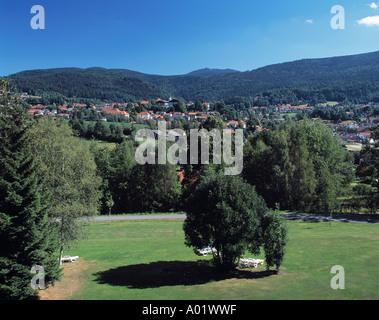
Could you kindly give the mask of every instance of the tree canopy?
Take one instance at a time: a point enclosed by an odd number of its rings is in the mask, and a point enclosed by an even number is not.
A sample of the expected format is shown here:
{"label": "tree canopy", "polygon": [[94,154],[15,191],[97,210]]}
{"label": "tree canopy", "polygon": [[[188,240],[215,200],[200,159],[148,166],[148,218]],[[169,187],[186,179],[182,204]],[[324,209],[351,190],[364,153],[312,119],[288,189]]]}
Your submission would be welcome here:
{"label": "tree canopy", "polygon": [[223,175],[218,173],[211,173],[203,176],[192,195],[187,199],[185,209],[188,215],[183,226],[185,234],[185,244],[198,250],[207,247],[215,248],[213,259],[215,266],[227,270],[235,268],[239,260],[247,250],[254,254],[258,254],[261,246],[265,244],[265,249],[271,258],[267,266],[280,266],[282,256],[284,252],[285,239],[286,232],[282,232],[283,238],[274,236],[274,230],[282,224],[280,223],[276,225],[270,222],[278,222],[278,219],[268,218],[271,214],[264,201],[255,191],[253,187],[246,183],[240,177]]}
{"label": "tree canopy", "polygon": [[266,131],[250,137],[246,144],[244,152],[245,158],[243,175],[247,181],[256,187],[257,191],[266,201],[270,208],[275,208],[278,203],[281,209],[299,210],[313,212],[328,213],[339,208],[338,196],[343,195],[344,189],[353,178],[353,163],[348,152],[344,150],[332,131],[319,122],[312,124],[308,119],[298,123],[292,122],[286,122],[280,126],[279,131]]}

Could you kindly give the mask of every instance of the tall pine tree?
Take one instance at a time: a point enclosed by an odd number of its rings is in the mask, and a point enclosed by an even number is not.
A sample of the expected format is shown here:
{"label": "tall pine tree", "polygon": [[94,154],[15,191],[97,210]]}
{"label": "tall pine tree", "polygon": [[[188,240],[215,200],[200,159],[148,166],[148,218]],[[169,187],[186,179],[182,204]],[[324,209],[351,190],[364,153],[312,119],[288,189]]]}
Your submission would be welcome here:
{"label": "tall pine tree", "polygon": [[59,263],[53,253],[57,248],[48,214],[49,195],[42,192],[40,177],[36,174],[32,155],[26,147],[28,143],[27,137],[28,125],[26,118],[22,112],[11,109],[10,114],[0,118],[0,241],[0,299],[8,299],[19,300],[31,298],[36,293],[31,286],[31,281],[34,275],[31,271],[32,267],[37,265],[43,267],[45,272],[45,285],[53,284],[59,277]]}

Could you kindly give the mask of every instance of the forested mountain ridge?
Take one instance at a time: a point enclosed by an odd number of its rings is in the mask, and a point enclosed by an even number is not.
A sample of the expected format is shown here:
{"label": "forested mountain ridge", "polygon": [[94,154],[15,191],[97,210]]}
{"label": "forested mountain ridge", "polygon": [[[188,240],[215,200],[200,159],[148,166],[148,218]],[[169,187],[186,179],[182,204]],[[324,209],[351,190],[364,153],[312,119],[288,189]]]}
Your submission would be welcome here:
{"label": "forested mountain ridge", "polygon": [[197,76],[210,77],[220,75],[236,73],[240,73],[241,72],[236,70],[230,69],[218,69],[206,68],[202,68],[204,69],[195,70],[185,75],[190,76]]}
{"label": "forested mountain ridge", "polygon": [[[48,99],[67,100],[67,98],[75,98],[81,100],[116,101],[126,101],[142,100],[169,95],[163,90],[154,84],[146,82],[137,76],[137,72],[126,70],[109,70],[101,68],[91,68],[87,69],[73,68],[61,68],[57,69],[35,70],[20,72],[9,77],[16,88],[23,92],[27,92],[32,95],[45,97]],[[59,103],[62,101],[54,101]]]}
{"label": "forested mountain ridge", "polygon": [[324,100],[362,102],[374,101],[379,103],[379,51],[365,54],[317,59],[307,59],[271,65],[246,72],[238,72],[234,70],[206,69],[198,70],[185,75],[169,76],[151,75],[124,69],[114,69],[92,68],[87,69],[69,68],[25,71],[9,76],[14,85],[21,91],[25,91],[37,95],[60,95],[64,98],[70,98],[97,99],[103,101],[122,101],[127,102],[133,100],[166,98],[170,95],[187,100],[203,99],[207,101],[216,101],[229,99],[236,96],[247,97],[259,97],[269,103],[295,103],[299,100],[309,101],[313,99],[320,101]]}

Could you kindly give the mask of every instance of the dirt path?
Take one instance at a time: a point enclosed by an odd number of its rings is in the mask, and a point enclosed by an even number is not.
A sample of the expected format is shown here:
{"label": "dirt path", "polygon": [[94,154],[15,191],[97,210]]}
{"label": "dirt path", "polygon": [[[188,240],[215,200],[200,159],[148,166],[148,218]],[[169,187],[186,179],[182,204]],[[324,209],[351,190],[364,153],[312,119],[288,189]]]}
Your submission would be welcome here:
{"label": "dirt path", "polygon": [[49,287],[45,290],[39,291],[39,300],[66,300],[73,296],[73,295],[81,290],[85,283],[85,279],[84,275],[86,270],[90,268],[92,264],[91,262],[84,261],[79,258],[77,262],[71,263],[67,263],[63,264],[63,275],[61,281],[56,283],[54,287]]}

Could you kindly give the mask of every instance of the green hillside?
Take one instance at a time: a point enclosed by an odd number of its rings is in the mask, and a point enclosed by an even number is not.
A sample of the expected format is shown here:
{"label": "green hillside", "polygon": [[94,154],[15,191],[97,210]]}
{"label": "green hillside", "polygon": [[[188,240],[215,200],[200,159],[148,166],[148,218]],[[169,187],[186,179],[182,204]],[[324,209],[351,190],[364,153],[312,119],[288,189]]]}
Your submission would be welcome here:
{"label": "green hillside", "polygon": [[272,65],[246,72],[237,72],[233,70],[203,69],[195,71],[186,75],[170,76],[150,75],[129,70],[94,68],[85,69],[71,68],[25,71],[9,76],[19,90],[46,97],[59,96],[63,99],[96,99],[103,101],[129,102],[134,100],[166,98],[170,95],[187,100],[203,99],[207,101],[216,101],[229,99],[237,96],[244,97],[259,97],[269,103],[295,103],[299,100],[320,102],[327,101],[347,101],[361,103],[372,101],[379,102],[379,52],[356,55],[318,59],[308,59]]}
{"label": "green hillside", "polygon": [[169,96],[161,88],[151,83],[146,82],[141,79],[136,77],[134,72],[125,70],[109,70],[101,68],[91,68],[87,69],[71,68],[36,70],[20,72],[9,77],[12,81],[16,88],[23,92],[27,92],[33,95],[46,97],[48,99],[68,100],[72,99],[84,102],[92,99],[102,101],[122,101],[127,102],[154,98],[159,96],[162,97]]}

